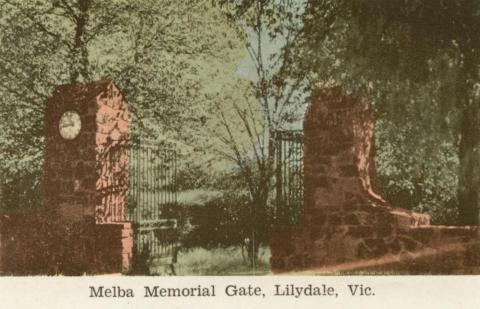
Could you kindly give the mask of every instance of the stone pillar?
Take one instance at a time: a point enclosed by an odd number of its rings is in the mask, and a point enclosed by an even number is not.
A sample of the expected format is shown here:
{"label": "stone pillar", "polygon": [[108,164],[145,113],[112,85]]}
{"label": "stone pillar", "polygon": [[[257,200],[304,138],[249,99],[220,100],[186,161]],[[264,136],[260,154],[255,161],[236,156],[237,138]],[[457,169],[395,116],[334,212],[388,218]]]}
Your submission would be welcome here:
{"label": "stone pillar", "polygon": [[[324,265],[343,263],[370,256],[379,256],[387,253],[389,245],[395,247],[395,243],[386,242],[379,238],[390,236],[394,228],[393,223],[397,221],[412,225],[429,224],[430,219],[428,216],[397,209],[398,215],[390,215],[391,208],[381,195],[374,190],[378,188],[374,158],[374,114],[368,102],[354,99],[343,93],[341,87],[334,87],[316,92],[306,114],[304,125],[305,142],[304,151],[305,191],[305,221],[312,231],[311,238],[310,258],[313,264]],[[363,246],[364,237],[371,239],[372,246]]]}
{"label": "stone pillar", "polygon": [[[336,212],[344,210],[348,205],[357,204],[371,200],[381,203],[386,203],[383,199],[373,191],[375,179],[371,177],[375,170],[375,164],[373,158],[373,142],[374,116],[367,103],[353,99],[341,93],[341,88],[328,88],[317,92],[306,113],[304,124],[305,143],[304,148],[305,191],[306,218],[307,222],[312,223],[312,216],[317,217],[318,212]],[[338,220],[331,217],[332,222]]]}
{"label": "stone pillar", "polygon": [[[125,221],[127,193],[128,189],[128,149],[129,121],[128,106],[118,88],[110,81],[100,81],[85,84],[59,86],[47,103],[45,115],[45,157],[43,181],[45,207],[57,214],[64,220],[70,221],[81,220],[86,217],[95,218],[96,222]],[[77,113],[80,119],[80,132],[71,140],[63,138],[59,132],[60,118],[67,112]]]}
{"label": "stone pillar", "polygon": [[[55,272],[67,274],[128,271],[131,260],[133,238],[131,224],[126,222],[128,190],[128,159],[129,119],[128,106],[120,90],[109,80],[90,82],[92,83],[59,86],[47,101],[45,113],[45,147],[43,175],[42,181],[44,206],[36,215],[39,234],[30,236],[42,238],[38,243],[44,243],[46,248],[38,248],[42,253],[40,259],[45,267],[37,271],[48,273]],[[108,223],[112,226],[98,226]],[[67,121],[62,122],[68,113]]]}
{"label": "stone pillar", "polygon": [[[374,114],[368,102],[345,95],[340,87],[321,89],[313,93],[305,116],[304,127],[304,223],[299,226],[277,226],[273,228],[271,242],[271,267],[274,272],[309,270],[319,273],[371,269],[383,269],[447,273],[451,271],[459,273],[468,273],[468,269],[480,269],[480,256],[473,251],[480,246],[477,227],[449,227],[431,226],[429,215],[392,207],[383,197],[377,181],[374,158]],[[447,254],[459,257],[450,264],[431,262],[444,260]]]}
{"label": "stone pillar", "polygon": [[8,215],[0,214],[0,273],[22,275],[54,274],[73,275],[82,275],[86,273],[116,273],[131,271],[133,248],[133,228],[131,223],[127,221],[129,117],[128,106],[119,89],[110,81],[98,81],[85,84],[59,86],[46,104],[45,117],[45,146],[42,184],[43,192],[43,208]]}

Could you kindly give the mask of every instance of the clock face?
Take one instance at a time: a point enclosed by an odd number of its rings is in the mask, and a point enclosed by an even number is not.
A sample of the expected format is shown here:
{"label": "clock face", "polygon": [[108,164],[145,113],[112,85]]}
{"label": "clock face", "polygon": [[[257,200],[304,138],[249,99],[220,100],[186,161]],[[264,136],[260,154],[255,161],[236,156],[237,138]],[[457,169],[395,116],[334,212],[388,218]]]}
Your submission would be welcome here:
{"label": "clock face", "polygon": [[59,124],[59,130],[60,134],[63,138],[68,140],[72,140],[77,137],[80,132],[81,128],[81,121],[80,117],[78,113],[74,111],[67,111],[61,116]]}

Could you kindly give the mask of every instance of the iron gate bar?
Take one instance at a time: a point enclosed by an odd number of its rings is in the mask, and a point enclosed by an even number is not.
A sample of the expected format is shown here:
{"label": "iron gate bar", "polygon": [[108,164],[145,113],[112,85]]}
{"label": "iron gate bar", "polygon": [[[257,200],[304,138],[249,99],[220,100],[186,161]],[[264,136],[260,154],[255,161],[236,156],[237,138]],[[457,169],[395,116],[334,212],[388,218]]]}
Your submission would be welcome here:
{"label": "iron gate bar", "polygon": [[130,200],[134,207],[131,207],[130,218],[133,221],[138,221],[163,218],[163,214],[168,215],[170,209],[177,203],[176,172],[176,155],[174,151],[167,149],[159,150],[147,145],[142,145],[135,144],[132,148],[133,157],[130,164],[132,165],[130,179]]}
{"label": "iron gate bar", "polygon": [[301,213],[303,208],[303,131],[299,130],[280,130],[275,132],[276,158],[275,164],[276,194],[274,213],[274,218],[277,223],[282,224],[294,224],[298,223],[301,217]]}
{"label": "iron gate bar", "polygon": [[175,175],[171,172],[176,170],[176,160],[172,159],[176,156],[176,152],[166,149],[162,149],[157,146],[143,143],[134,147],[137,149],[136,167],[138,183],[136,188],[141,192],[137,200],[133,199],[137,206],[134,208],[136,225],[137,253],[140,255],[147,251],[149,261],[159,261],[171,263],[173,259],[177,240],[177,220],[173,217],[172,208],[177,204],[177,200],[172,198],[174,192],[176,197],[176,179],[171,176]]}

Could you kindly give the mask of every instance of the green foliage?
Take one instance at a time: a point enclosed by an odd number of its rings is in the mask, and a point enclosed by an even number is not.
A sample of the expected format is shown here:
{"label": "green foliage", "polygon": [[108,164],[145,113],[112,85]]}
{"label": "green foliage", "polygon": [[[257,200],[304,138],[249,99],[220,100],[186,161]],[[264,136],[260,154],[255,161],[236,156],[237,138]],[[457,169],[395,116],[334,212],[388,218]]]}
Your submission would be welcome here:
{"label": "green foliage", "polygon": [[250,79],[250,87],[243,93],[243,98],[230,100],[225,109],[218,109],[219,129],[213,134],[224,146],[219,152],[235,163],[239,177],[238,184],[247,189],[249,201],[248,206],[248,255],[253,265],[258,252],[259,243],[265,241],[268,229],[268,210],[273,184],[275,149],[274,134],[276,130],[288,128],[295,121],[301,119],[300,107],[305,101],[301,89],[303,78],[288,78],[286,74],[280,74],[287,69],[284,50],[295,40],[302,5],[294,2],[235,0],[219,0],[214,2],[219,4],[230,18],[239,28],[248,55],[247,62],[250,68],[247,72],[241,72]]}
{"label": "green foliage", "polygon": [[476,33],[480,20],[479,2],[470,0],[440,1],[372,1],[368,0],[352,1],[307,1],[301,34],[294,45],[288,61],[293,68],[287,73],[294,76],[306,76],[311,86],[320,87],[341,84],[348,92],[369,98],[375,106],[378,120],[377,137],[377,152],[379,171],[389,197],[399,206],[429,212],[436,222],[454,222],[459,209],[461,223],[473,224],[477,220],[474,209],[478,209],[480,159],[475,150],[480,144],[480,127],[478,123],[478,73],[476,69],[479,62],[480,41]]}
{"label": "green foliage", "polygon": [[[159,143],[176,144],[180,158],[196,158],[196,164],[215,161],[215,153],[209,152],[211,143],[207,136],[200,134],[210,111],[226,98],[222,94],[226,81],[231,81],[234,70],[243,55],[242,42],[237,39],[237,31],[219,9],[206,0],[186,1],[128,1],[124,0],[106,1],[77,0],[73,1],[55,1],[45,0],[32,2],[13,0],[0,1],[0,175],[7,191],[23,177],[35,177],[34,183],[40,182],[43,135],[43,109],[46,99],[57,85],[74,82],[84,82],[101,79],[112,79],[119,85],[129,103],[133,121],[133,135]],[[202,172],[208,176],[208,166]],[[34,194],[29,200],[39,200]],[[206,156],[200,160],[199,153]]]}
{"label": "green foliage", "polygon": [[39,198],[34,198],[41,196],[39,180],[39,176],[37,173],[33,174],[23,172],[16,175],[16,177],[2,184],[2,194],[0,197],[0,209],[3,211],[14,211],[20,208],[34,208],[40,206],[42,200]]}
{"label": "green foliage", "polygon": [[383,121],[378,121],[376,138],[377,144],[382,146],[377,149],[376,161],[379,175],[387,198],[394,206],[427,213],[431,215],[434,223],[443,224],[455,222],[458,214],[456,194],[457,182],[458,159],[454,147],[447,142],[438,143],[435,138],[419,141],[418,135],[419,128],[411,125],[396,125],[391,122]]}
{"label": "green foliage", "polygon": [[449,98],[449,93],[442,94],[447,89],[440,89],[434,83],[430,83],[425,86],[414,85],[410,86],[403,85],[397,82],[399,88],[388,91],[384,90],[376,101],[377,114],[376,133],[376,144],[377,148],[376,157],[379,175],[384,187],[388,199],[396,206],[428,213],[432,216],[433,222],[446,224],[456,222],[458,215],[458,207],[457,194],[459,161],[457,152],[458,136],[455,129],[459,118],[458,112],[454,109],[448,108],[445,101]]}
{"label": "green foliage", "polygon": [[[191,230],[185,235],[182,243],[185,248],[199,247],[208,248],[244,245],[245,239],[251,238],[252,224],[252,218],[250,200],[248,196],[237,192],[228,192],[220,197],[209,201],[202,205],[188,207],[186,216],[190,217]],[[265,242],[265,239],[259,239],[256,241]]]}

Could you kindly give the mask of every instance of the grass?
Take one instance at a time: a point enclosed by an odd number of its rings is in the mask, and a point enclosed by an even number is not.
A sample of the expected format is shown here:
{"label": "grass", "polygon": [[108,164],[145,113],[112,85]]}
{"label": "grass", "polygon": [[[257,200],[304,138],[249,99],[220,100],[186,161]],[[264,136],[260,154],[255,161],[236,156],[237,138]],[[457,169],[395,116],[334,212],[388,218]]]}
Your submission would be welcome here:
{"label": "grass", "polygon": [[[217,248],[207,249],[202,248],[184,249],[178,253],[178,257],[177,262],[174,267],[176,275],[181,276],[227,276],[231,275],[244,276],[252,276],[271,275],[269,262],[270,254],[270,248],[266,246],[260,248],[258,262],[253,269],[247,260],[242,255],[242,251],[240,247]],[[365,270],[360,269],[356,270],[329,272],[313,271],[308,271],[297,273],[292,271],[291,275],[324,276],[386,276],[413,275],[417,273],[404,272],[393,270]],[[166,267],[166,264],[150,265],[151,275],[172,275],[170,268]]]}
{"label": "grass", "polygon": [[176,275],[267,275],[270,271],[269,261],[270,255],[270,249],[265,247],[260,248],[259,256],[259,260],[253,269],[250,265],[247,260],[242,257],[242,250],[238,247],[230,247],[228,248],[215,248],[211,249],[195,248],[179,252],[177,264],[175,265]]}
{"label": "grass", "polygon": [[[183,276],[197,276],[201,275],[212,276],[245,275],[245,276],[258,275],[267,275],[271,274],[269,265],[270,251],[269,247],[261,247],[259,253],[259,259],[254,270],[247,260],[242,255],[242,251],[240,247],[229,247],[227,248],[217,248],[207,249],[201,248],[185,249],[179,252],[177,262],[175,266],[176,275]],[[314,272],[303,275],[326,276],[366,276],[399,275],[405,274],[397,271],[354,270],[349,271],[344,271],[324,273],[320,272]],[[160,275],[171,274],[159,265],[156,266],[152,265],[153,275]],[[291,275],[298,275],[295,272]]]}

